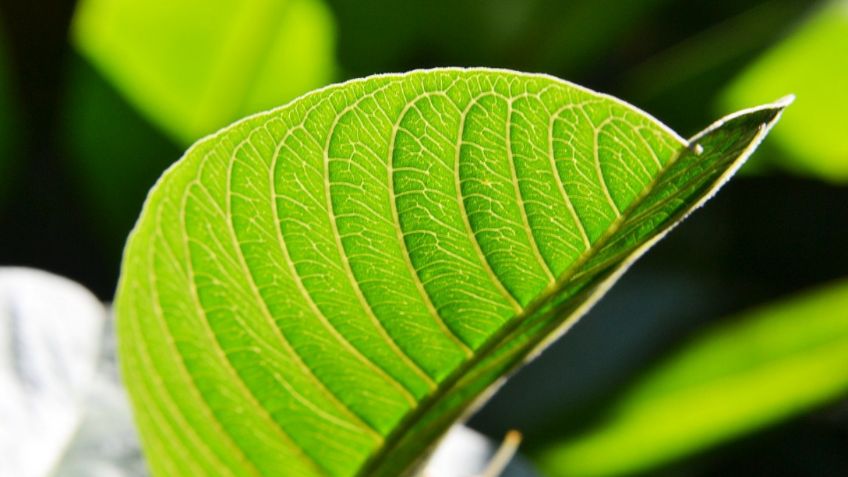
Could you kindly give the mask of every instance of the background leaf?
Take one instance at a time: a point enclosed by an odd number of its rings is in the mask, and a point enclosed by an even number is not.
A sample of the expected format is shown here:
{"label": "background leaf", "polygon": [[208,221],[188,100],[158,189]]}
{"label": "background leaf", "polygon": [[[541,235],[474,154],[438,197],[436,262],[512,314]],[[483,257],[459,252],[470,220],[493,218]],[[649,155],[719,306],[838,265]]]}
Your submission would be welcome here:
{"label": "background leaf", "polygon": [[647,372],[612,404],[605,418],[584,432],[552,443],[539,452],[538,459],[548,476],[608,476],[638,473],[739,436],[765,425],[780,421],[840,397],[848,388],[848,345],[848,280],[732,317],[710,331],[702,334]]}
{"label": "background leaf", "polygon": [[125,240],[134,223],[135,217],[147,193],[163,170],[180,155],[182,149],[160,134],[156,127],[145,120],[91,65],[78,55],[69,58],[62,121],[61,141],[66,151],[63,159],[73,184],[77,186],[78,196],[93,213],[92,228],[96,228],[101,239],[100,252],[107,256],[109,263],[119,263]]}
{"label": "background leaf", "polygon": [[787,117],[782,126],[775,131],[775,143],[784,153],[775,163],[789,170],[835,182],[848,182],[848,144],[844,137],[844,131],[848,130],[848,121],[844,114],[848,106],[848,60],[845,53],[848,49],[848,0],[834,0],[820,8],[792,33],[745,70],[727,89],[720,99],[721,109],[732,110],[755,101],[759,101],[790,91],[803,98]]}
{"label": "background leaf", "polygon": [[285,467],[289,475],[400,476],[493,385],[582,314],[639,255],[720,186],[756,146],[787,103],[766,106],[727,118],[686,143],[652,118],[619,101],[550,77],[495,70],[447,69],[374,77],[320,90],[284,107],[248,118],[193,146],[153,191],[127,248],[117,302],[123,364],[150,466],[159,475],[273,475]]}
{"label": "background leaf", "polygon": [[73,29],[75,43],[84,56],[116,84],[138,108],[182,143],[186,144],[238,118],[282,103],[313,88],[327,84],[334,74],[333,35],[333,19],[320,0],[198,0],[175,2],[164,0],[139,1],[131,0],[83,0],[77,9]]}

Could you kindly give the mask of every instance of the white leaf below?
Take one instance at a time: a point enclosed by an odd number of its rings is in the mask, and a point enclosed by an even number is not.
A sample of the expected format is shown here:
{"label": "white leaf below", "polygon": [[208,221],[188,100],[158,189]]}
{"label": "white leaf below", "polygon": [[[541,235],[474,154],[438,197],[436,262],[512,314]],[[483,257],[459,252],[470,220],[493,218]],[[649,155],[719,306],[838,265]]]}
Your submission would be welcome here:
{"label": "white leaf below", "polygon": [[114,327],[114,319],[110,317],[104,327],[102,348],[96,375],[86,402],[83,419],[75,436],[62,460],[58,465],[53,477],[144,477],[148,475],[146,471],[127,396],[119,377],[116,348],[116,339]]}
{"label": "white leaf below", "polygon": [[[453,426],[439,444],[423,470],[420,477],[474,477],[483,475],[498,448],[498,444],[482,434],[463,425],[459,424]],[[515,455],[500,477],[539,477],[532,468],[520,455]]]}
{"label": "white leaf below", "polygon": [[94,378],[105,317],[105,308],[89,291],[74,282],[48,273],[30,269],[0,267],[0,396],[0,476],[29,477],[42,477],[49,474],[63,454],[81,421],[83,405]]}

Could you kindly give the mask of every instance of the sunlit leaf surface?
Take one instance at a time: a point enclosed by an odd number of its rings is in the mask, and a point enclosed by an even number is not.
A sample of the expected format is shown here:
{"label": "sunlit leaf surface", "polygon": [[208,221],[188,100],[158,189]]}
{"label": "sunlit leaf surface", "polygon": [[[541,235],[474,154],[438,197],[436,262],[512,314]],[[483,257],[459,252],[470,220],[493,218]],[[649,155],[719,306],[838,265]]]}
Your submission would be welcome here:
{"label": "sunlit leaf surface", "polygon": [[594,302],[638,255],[719,187],[750,153],[785,107],[785,102],[750,110],[717,123],[687,143],[657,121],[622,102],[548,76],[484,69],[448,69],[371,77],[319,90],[283,107],[251,117],[197,143],[160,181],[150,196],[126,250],[117,302],[122,363],[150,466],[156,475],[228,476],[399,476],[408,471],[446,430],[492,390],[502,377],[559,334]]}
{"label": "sunlit leaf surface", "polygon": [[552,445],[541,454],[539,461],[549,476],[600,476],[629,475],[720,443],[773,422],[777,422],[834,399],[848,390],[848,282],[843,282],[725,320],[725,324],[698,338],[659,364],[616,401],[606,420],[587,433]]}
{"label": "sunlit leaf surface", "polygon": [[848,123],[844,112],[848,109],[848,26],[848,0],[835,0],[818,10],[795,31],[756,62],[735,81],[721,98],[724,109],[731,110],[791,92],[799,97],[798,103],[775,132],[775,143],[781,146],[786,156],[781,164],[790,170],[819,177],[834,182],[848,182],[848,143],[845,139]]}
{"label": "sunlit leaf surface", "polygon": [[311,89],[328,84],[334,72],[334,32],[332,16],[320,0],[194,0],[177,2],[166,0],[85,0],[80,2],[74,21],[73,36],[78,49],[123,92],[141,110],[184,145],[243,116],[278,105]]}

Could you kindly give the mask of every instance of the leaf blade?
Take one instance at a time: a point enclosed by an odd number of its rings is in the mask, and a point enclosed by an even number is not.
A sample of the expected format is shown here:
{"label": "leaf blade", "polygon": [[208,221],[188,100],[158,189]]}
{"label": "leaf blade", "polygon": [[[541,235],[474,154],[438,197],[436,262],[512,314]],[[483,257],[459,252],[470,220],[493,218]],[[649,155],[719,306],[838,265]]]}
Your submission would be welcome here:
{"label": "leaf blade", "polygon": [[[195,145],[154,189],[128,246],[118,299],[119,315],[156,315],[161,340],[172,343],[169,355],[152,357],[180,411],[218,448],[237,446],[260,475],[272,475],[285,460],[305,464],[291,475],[399,475],[409,470],[438,437],[508,371],[519,365],[571,316],[578,316],[634,258],[724,181],[778,116],[785,104],[762,108],[732,121],[745,133],[698,159],[683,140],[654,119],[620,101],[547,76],[483,69],[447,69],[372,77],[323,89],[278,109],[249,118]],[[241,409],[268,438],[245,437],[245,427],[224,409],[223,402]],[[651,223],[624,220],[648,196],[665,216],[650,214]],[[190,386],[214,423],[205,422],[189,400],[175,395],[182,386]],[[153,328],[138,321],[120,334],[129,343]],[[668,170],[675,172],[664,196],[649,193]],[[130,299],[136,286],[146,289],[158,309]],[[571,254],[547,243],[553,236],[570,236]],[[729,131],[725,124],[698,139],[705,142]],[[714,166],[691,176],[692,164]],[[391,338],[380,347],[370,347],[374,337]],[[286,455],[272,465],[266,454]],[[679,197],[666,197],[685,185]]]}

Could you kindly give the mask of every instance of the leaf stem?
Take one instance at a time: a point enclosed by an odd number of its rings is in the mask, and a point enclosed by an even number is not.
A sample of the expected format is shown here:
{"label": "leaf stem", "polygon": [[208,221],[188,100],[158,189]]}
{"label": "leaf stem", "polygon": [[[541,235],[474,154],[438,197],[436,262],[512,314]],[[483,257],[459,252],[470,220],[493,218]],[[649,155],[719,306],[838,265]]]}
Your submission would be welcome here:
{"label": "leaf stem", "polygon": [[506,434],[502,443],[483,472],[475,477],[499,477],[504,471],[515,455],[522,440],[522,434],[515,430],[510,430]]}

